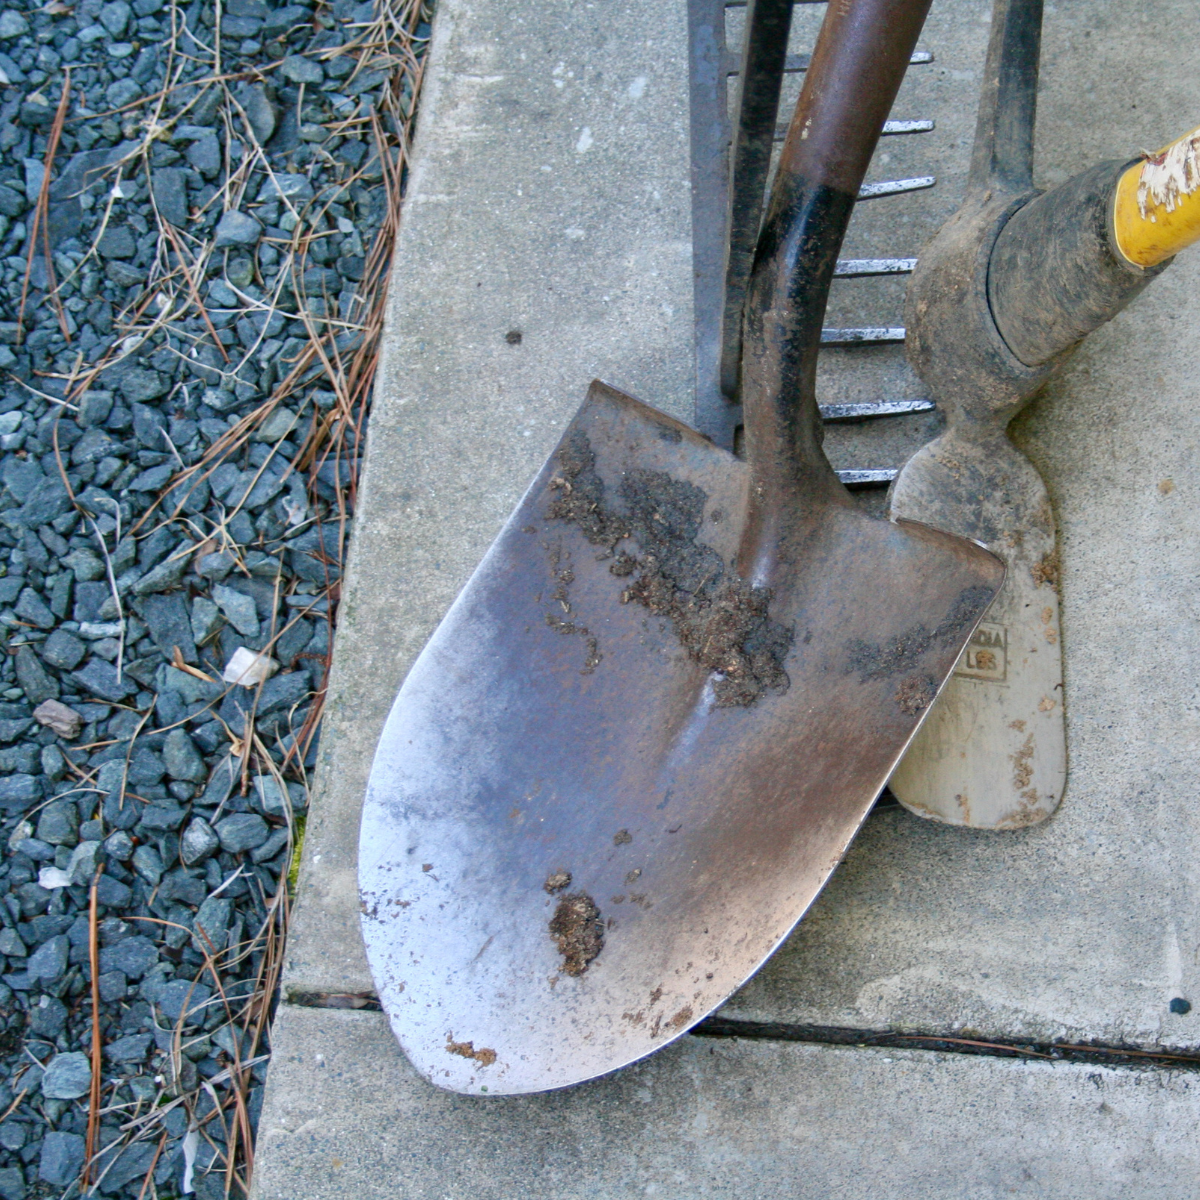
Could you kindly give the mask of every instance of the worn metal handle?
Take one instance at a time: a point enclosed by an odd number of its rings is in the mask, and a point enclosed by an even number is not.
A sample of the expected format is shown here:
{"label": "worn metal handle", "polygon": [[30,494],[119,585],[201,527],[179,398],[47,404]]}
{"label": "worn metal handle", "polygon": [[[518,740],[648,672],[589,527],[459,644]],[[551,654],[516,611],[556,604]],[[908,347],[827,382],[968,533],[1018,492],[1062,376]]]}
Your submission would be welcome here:
{"label": "worn metal handle", "polygon": [[1032,191],[1034,139],[1044,0],[995,0],[968,183],[968,192],[991,192],[1017,196]]}
{"label": "worn metal handle", "polygon": [[820,421],[815,395],[815,374],[822,322],[838,254],[861,183],[926,16],[930,0],[832,0],[826,15],[783,149],[756,254],[745,319],[742,382],[747,452],[752,474],[751,528],[759,531],[751,540],[765,545],[778,540],[779,523],[793,520],[806,494],[845,494],[820,448]]}
{"label": "worn metal handle", "polygon": [[791,22],[792,0],[749,0],[730,154],[729,206],[727,211],[720,377],[722,391],[731,401],[737,397],[740,366],[743,310],[758,238],[773,146]]}

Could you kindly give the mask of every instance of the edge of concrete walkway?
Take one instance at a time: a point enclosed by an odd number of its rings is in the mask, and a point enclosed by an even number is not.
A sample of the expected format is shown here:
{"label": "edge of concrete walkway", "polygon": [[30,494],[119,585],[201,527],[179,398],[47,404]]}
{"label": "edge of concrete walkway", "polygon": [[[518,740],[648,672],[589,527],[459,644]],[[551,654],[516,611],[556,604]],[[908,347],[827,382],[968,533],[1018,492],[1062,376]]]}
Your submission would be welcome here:
{"label": "edge of concrete walkway", "polygon": [[392,1200],[398,1196],[436,1200],[633,1200],[864,1200],[1179,1200],[1200,1168],[1200,1142],[1194,1136],[1198,1083],[1195,1075],[909,1051],[686,1038],[651,1058],[588,1085],[532,1097],[467,1098],[432,1088],[405,1061],[382,1014],[291,1009],[282,1018],[288,1053],[272,1065],[274,1098],[262,1117],[254,1191],[259,1200]]}
{"label": "edge of concrete walkway", "polygon": [[[519,8],[443,0],[435,18],[411,171],[396,250],[387,321],[333,663],[284,981],[285,991],[364,991],[372,987],[359,936],[356,872],[358,814],[374,749],[388,708],[409,666],[550,450],[596,376],[686,419],[691,401],[691,318],[690,257],[685,27],[669,3],[622,7],[622,20],[646,22],[655,35],[633,46],[607,29],[612,13],[555,1]],[[410,288],[405,270],[412,265],[421,272]]]}

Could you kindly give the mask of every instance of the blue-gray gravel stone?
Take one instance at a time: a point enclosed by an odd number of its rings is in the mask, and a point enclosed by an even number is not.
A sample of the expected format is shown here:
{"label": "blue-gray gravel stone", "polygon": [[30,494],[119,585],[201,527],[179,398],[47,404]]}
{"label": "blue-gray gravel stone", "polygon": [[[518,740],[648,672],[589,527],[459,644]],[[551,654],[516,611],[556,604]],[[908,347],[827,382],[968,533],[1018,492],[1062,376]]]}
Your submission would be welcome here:
{"label": "blue-gray gravel stone", "polygon": [[[132,404],[142,404],[164,396],[169,390],[169,382],[157,371],[141,368],[130,368],[122,373],[119,378],[119,386],[122,394],[126,401]],[[159,442],[152,448],[163,449],[163,444]]]}
{"label": "blue-gray gravel stone", "polygon": [[193,924],[193,946],[203,954],[217,953],[225,949],[228,939],[229,926],[233,911],[232,901],[227,898],[209,896],[197,911]]}
{"label": "blue-gray gravel stone", "polygon": [[70,677],[86,690],[101,699],[116,703],[137,691],[136,685],[125,675],[118,679],[116,669],[108,663],[94,657],[82,668],[72,673]]}
{"label": "blue-gray gravel stone", "polygon": [[255,246],[262,235],[263,227],[257,220],[247,214],[234,210],[224,213],[216,226],[214,245],[216,249],[240,246]]}
{"label": "blue-gray gravel stone", "polygon": [[183,227],[188,220],[186,172],[179,168],[158,168],[152,172],[152,190],[158,210],[165,220],[177,227]]}
{"label": "blue-gray gravel stone", "polygon": [[143,844],[135,849],[132,856],[131,864],[135,872],[152,887],[156,887],[161,880],[164,870],[163,862],[159,853],[155,847]]}
{"label": "blue-gray gravel stone", "polygon": [[299,55],[289,55],[283,59],[280,65],[280,72],[288,79],[296,83],[302,83],[312,85],[320,85],[324,80],[324,72],[320,64],[316,60]]}
{"label": "blue-gray gravel stone", "polygon": [[162,831],[172,831],[178,829],[183,823],[187,816],[186,810],[178,806],[148,805],[143,811],[140,821],[141,826],[147,830]]}
{"label": "blue-gray gravel stone", "polygon": [[185,866],[192,866],[202,862],[213,855],[220,847],[220,838],[209,823],[203,817],[194,817],[183,832],[180,845],[180,857]]}
{"label": "blue-gray gravel stone", "polygon": [[166,737],[163,748],[163,757],[167,773],[173,779],[199,783],[205,780],[208,772],[203,759],[188,735],[183,729],[174,729]]}
{"label": "blue-gray gravel stone", "polygon": [[7,809],[20,808],[41,798],[41,785],[38,777],[28,774],[14,774],[0,778],[0,807]]}
{"label": "blue-gray gravel stone", "polygon": [[26,35],[29,31],[29,25],[21,13],[14,10],[7,10],[0,14],[0,39],[8,40]]}
{"label": "blue-gray gravel stone", "polygon": [[131,6],[123,0],[112,0],[100,9],[99,18],[101,23],[113,38],[120,38],[125,32],[131,16]]}
{"label": "blue-gray gravel stone", "polygon": [[26,644],[18,647],[14,662],[18,683],[30,703],[36,705],[48,699],[58,698],[59,688],[57,681],[46,672],[32,648]]}
{"label": "blue-gray gravel stone", "polygon": [[196,662],[196,648],[187,606],[183,596],[173,593],[168,595],[160,594],[149,596],[142,603],[141,614],[160,654],[169,661],[173,660],[174,650],[178,648],[185,662]]}
{"label": "blue-gray gravel stone", "polygon": [[[65,630],[55,629],[42,645],[42,658],[51,666],[61,670],[73,670],[86,654],[86,646],[82,641]],[[100,568],[103,572],[103,563]]]}
{"label": "blue-gray gravel stone", "polygon": [[118,1063],[130,1063],[143,1061],[146,1057],[153,1041],[153,1036],[147,1032],[129,1035],[115,1040],[104,1047],[104,1057],[110,1061]]}
{"label": "blue-gray gravel stone", "polygon": [[74,846],[78,839],[79,818],[75,806],[70,800],[59,800],[46,805],[40,813],[37,826],[37,835],[40,840],[56,846]]}
{"label": "blue-gray gravel stone", "polygon": [[16,929],[3,926],[0,930],[0,953],[10,957],[27,957],[28,950]]}
{"label": "blue-gray gravel stone", "polygon": [[105,853],[107,857],[122,863],[129,861],[134,851],[134,844],[128,832],[120,829],[112,833],[105,839],[103,844]]}
{"label": "blue-gray gravel stone", "polygon": [[48,1064],[41,1081],[42,1095],[48,1099],[73,1100],[87,1094],[91,1086],[91,1066],[87,1056],[79,1052],[66,1052],[55,1055]]}
{"label": "blue-gray gravel stone", "polygon": [[90,886],[95,875],[101,844],[98,840],[89,840],[81,841],[73,850],[67,868],[73,884],[77,886]]}
{"label": "blue-gray gravel stone", "polygon": [[23,1174],[19,1168],[15,1166],[0,1167],[0,1200],[25,1200],[28,1194],[25,1186]]}
{"label": "blue-gray gravel stone", "polygon": [[240,853],[255,849],[266,841],[269,834],[269,827],[261,816],[250,813],[238,813],[225,818],[215,826],[222,848],[229,853]]}
{"label": "blue-gray gravel stone", "polygon": [[101,946],[100,951],[100,972],[119,971],[130,979],[140,979],[157,964],[159,958],[158,949],[149,938],[142,936],[126,937],[110,946]]}
{"label": "blue-gray gravel stone", "polygon": [[254,601],[247,595],[221,584],[214,584],[212,591],[213,599],[238,632],[249,638],[256,638],[261,630]]}
{"label": "blue-gray gravel stone", "polygon": [[118,970],[98,975],[98,985],[102,1002],[110,1003],[122,1000],[127,996],[127,980],[123,973]]}
{"label": "blue-gray gravel stone", "polygon": [[173,980],[152,989],[152,1000],[159,1008],[163,1016],[170,1022],[177,1022],[186,1011],[188,1020],[193,1021],[204,1016],[206,1003],[211,995],[211,989],[205,985],[185,980]]}
{"label": "blue-gray gravel stone", "polygon": [[40,1157],[38,1175],[40,1180],[55,1187],[64,1187],[77,1180],[83,1165],[86,1149],[84,1136],[56,1130],[48,1133],[43,1140]]}
{"label": "blue-gray gravel stone", "polygon": [[187,568],[187,557],[169,558],[154,567],[138,580],[133,589],[136,595],[143,596],[168,591],[179,584]]}
{"label": "blue-gray gravel stone", "polygon": [[37,948],[26,960],[26,969],[31,976],[46,983],[54,983],[66,972],[70,948],[68,938],[64,935],[59,935],[50,939]]}
{"label": "blue-gray gravel stone", "polygon": [[38,594],[31,588],[27,587],[21,592],[14,610],[19,617],[42,629],[52,629],[57,623],[53,613]]}

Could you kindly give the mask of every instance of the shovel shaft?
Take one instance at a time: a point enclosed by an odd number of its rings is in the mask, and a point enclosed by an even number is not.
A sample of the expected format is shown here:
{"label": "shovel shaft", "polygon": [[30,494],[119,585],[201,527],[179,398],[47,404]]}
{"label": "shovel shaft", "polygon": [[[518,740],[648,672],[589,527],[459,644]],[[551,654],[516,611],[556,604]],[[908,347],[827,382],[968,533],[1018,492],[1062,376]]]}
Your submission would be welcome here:
{"label": "shovel shaft", "polygon": [[815,396],[815,372],[824,312],[839,250],[863,178],[929,8],[929,0],[834,0],[829,7],[784,145],[755,259],[744,333],[743,396],[752,498],[746,537],[738,559],[742,572],[760,583],[770,583],[782,548],[813,506],[805,500],[849,499],[820,450],[820,422]]}

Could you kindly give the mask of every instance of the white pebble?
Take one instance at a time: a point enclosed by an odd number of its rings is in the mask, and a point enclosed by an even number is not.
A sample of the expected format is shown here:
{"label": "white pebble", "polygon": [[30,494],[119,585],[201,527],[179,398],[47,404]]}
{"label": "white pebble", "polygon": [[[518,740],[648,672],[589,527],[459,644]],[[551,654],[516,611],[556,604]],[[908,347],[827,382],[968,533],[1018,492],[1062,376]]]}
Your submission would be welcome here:
{"label": "white pebble", "polygon": [[237,684],[247,688],[255,687],[275,673],[279,664],[267,655],[255,652],[244,647],[239,647],[234,652],[224,669],[222,678],[225,682]]}

